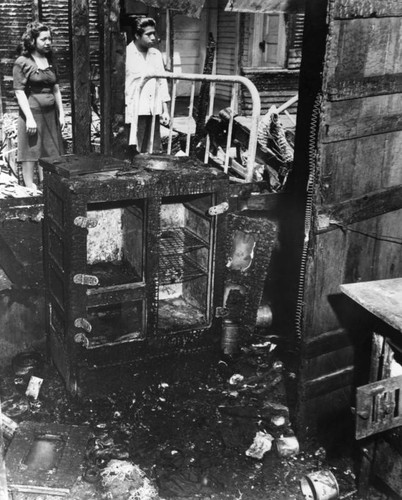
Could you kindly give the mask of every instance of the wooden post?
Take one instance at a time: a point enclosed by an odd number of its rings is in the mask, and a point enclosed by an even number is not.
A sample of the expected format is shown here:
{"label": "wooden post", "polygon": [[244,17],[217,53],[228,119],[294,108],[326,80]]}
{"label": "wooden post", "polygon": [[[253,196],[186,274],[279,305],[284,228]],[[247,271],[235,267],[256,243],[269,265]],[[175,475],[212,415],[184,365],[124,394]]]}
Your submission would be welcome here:
{"label": "wooden post", "polygon": [[166,12],[166,62],[168,71],[174,72],[174,16],[171,9],[167,9]]}
{"label": "wooden post", "polygon": [[[2,93],[2,89],[1,82],[0,85],[0,142],[4,141],[3,140],[3,128],[4,130],[3,123],[3,110]],[[0,72],[0,82],[2,81],[2,76]]]}
{"label": "wooden post", "polygon": [[90,55],[89,32],[89,0],[70,0],[71,32],[70,44],[72,56],[72,82],[71,86],[72,90],[72,119],[73,141],[73,151],[77,154],[88,154],[91,150],[91,114],[90,71]]}
{"label": "wooden post", "polygon": [[100,7],[99,20],[101,36],[100,47],[101,97],[101,149],[102,153],[119,157],[125,157],[128,144],[124,133],[125,93],[125,66],[126,40],[124,35],[120,31],[120,0],[103,0]]}
{"label": "wooden post", "polygon": [[105,0],[100,3],[99,14],[100,40],[100,64],[101,86],[100,90],[101,128],[101,153],[110,154],[111,146],[111,95],[110,91],[111,83],[111,63],[109,17],[109,4],[108,0]]}
{"label": "wooden post", "polygon": [[32,0],[32,19],[35,20],[40,20],[40,4],[39,6],[40,0]]}
{"label": "wooden post", "polygon": [[9,498],[7,486],[7,481],[5,461],[5,451],[3,433],[2,413],[1,408],[1,401],[0,403],[0,500],[8,500]]}

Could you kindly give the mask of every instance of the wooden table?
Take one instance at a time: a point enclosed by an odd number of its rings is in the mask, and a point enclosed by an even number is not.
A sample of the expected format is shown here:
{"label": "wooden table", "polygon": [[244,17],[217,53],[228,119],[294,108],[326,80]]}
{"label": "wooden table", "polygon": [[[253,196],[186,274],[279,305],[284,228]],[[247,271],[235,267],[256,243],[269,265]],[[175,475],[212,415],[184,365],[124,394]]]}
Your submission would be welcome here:
{"label": "wooden table", "polygon": [[393,279],[379,280],[374,281],[353,283],[340,285],[341,291],[378,318],[397,330],[402,333],[402,278],[397,278]]}
{"label": "wooden table", "polygon": [[[372,347],[368,379],[370,384],[357,388],[356,399],[356,439],[362,439],[362,457],[359,478],[359,495],[363,498],[368,498],[369,480],[374,475],[389,487],[394,492],[402,496],[402,455],[400,445],[393,447],[389,438],[391,428],[397,434],[399,443],[402,423],[402,375],[392,376],[392,372],[395,367],[394,357],[395,353],[393,347],[402,345],[402,278],[398,278],[340,285],[341,291],[374,316],[376,320],[370,333],[372,337]],[[375,438],[368,437],[377,434]]]}

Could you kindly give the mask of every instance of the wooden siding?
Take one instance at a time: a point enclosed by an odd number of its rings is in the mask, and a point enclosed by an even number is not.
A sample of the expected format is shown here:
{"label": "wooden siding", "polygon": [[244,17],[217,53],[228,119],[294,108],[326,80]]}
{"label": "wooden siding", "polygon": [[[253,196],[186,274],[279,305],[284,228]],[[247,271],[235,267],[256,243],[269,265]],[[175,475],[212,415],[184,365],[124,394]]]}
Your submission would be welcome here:
{"label": "wooden siding", "polygon": [[[304,230],[311,229],[304,266],[304,287],[298,292],[301,315],[300,330],[296,332],[301,344],[302,355],[299,372],[299,423],[301,434],[317,430],[322,422],[332,420],[327,407],[333,407],[334,425],[341,426],[340,414],[345,415],[345,422],[352,421],[350,409],[357,382],[365,373],[361,365],[368,362],[369,325],[371,318],[340,293],[339,284],[397,277],[402,274],[402,255],[400,248],[402,237],[401,154],[402,116],[400,79],[401,71],[401,50],[398,42],[402,28],[402,18],[399,13],[394,14],[395,2],[385,2],[390,17],[373,17],[360,1],[359,18],[352,1],[336,0],[325,5],[319,0],[309,3],[307,31],[302,51],[309,63],[302,64],[295,169],[299,168],[298,179],[302,187],[307,181],[306,165],[310,165],[310,180],[313,174],[312,212],[308,214]],[[324,348],[324,341],[330,332],[350,339],[350,346],[333,344],[331,352]],[[311,124],[313,112],[319,113],[317,136],[313,138]],[[301,151],[312,145],[316,139],[317,145],[313,156]],[[358,217],[344,210],[351,202],[356,209]],[[312,355],[306,356],[312,345],[319,346]],[[314,102],[315,96],[321,92],[322,100]],[[337,407],[334,409],[334,397],[339,397]]]}
{"label": "wooden siding", "polygon": [[[301,59],[301,47],[303,34],[304,20],[304,13],[296,13],[287,15],[287,32],[288,36],[287,45],[287,63],[285,68],[277,70],[273,69],[259,69],[251,68],[250,58],[251,46],[253,42],[254,15],[248,14],[244,15],[242,23],[242,28],[244,40],[241,52],[241,72],[255,84],[260,93],[262,114],[266,113],[272,105],[280,105],[284,103],[292,97],[297,94],[299,85],[299,71]],[[247,92],[242,95],[242,108],[245,115],[249,114],[251,109],[251,99]],[[297,102],[289,108],[288,112],[295,114],[297,111]]]}
{"label": "wooden siding", "polygon": [[[238,13],[226,12],[223,10],[227,2],[224,0],[219,0],[217,40],[216,59],[216,73],[223,75],[235,75],[239,72],[237,70],[238,62],[237,60],[238,56],[239,37],[238,28]],[[231,85],[220,84],[216,86],[216,98],[230,101],[231,93]]]}
{"label": "wooden siding", "polygon": [[[206,47],[206,18],[205,11],[203,11],[200,19],[192,18],[181,15],[174,15],[174,42],[175,64],[180,64],[179,70],[184,73],[202,73]],[[177,96],[190,96],[191,82],[179,82]],[[180,60],[176,59],[179,55]]]}
{"label": "wooden siding", "polygon": [[0,3],[0,61],[1,91],[3,106],[3,112],[6,113],[16,112],[18,109],[18,105],[14,95],[12,77],[12,70],[14,62],[17,56],[16,49],[19,42],[28,22],[32,20],[32,1],[27,1],[16,0],[12,1],[5,1]]}

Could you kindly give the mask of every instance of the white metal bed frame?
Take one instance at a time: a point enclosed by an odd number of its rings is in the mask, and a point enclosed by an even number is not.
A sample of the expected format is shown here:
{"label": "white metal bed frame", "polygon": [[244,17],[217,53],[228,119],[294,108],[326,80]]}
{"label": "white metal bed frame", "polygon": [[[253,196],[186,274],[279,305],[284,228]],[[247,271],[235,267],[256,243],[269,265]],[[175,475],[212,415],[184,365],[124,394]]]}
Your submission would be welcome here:
{"label": "white metal bed frame", "polygon": [[[173,121],[174,117],[177,93],[177,85],[179,80],[187,81],[191,81],[190,101],[189,108],[188,117],[192,118],[193,114],[196,82],[210,82],[208,112],[206,117],[206,121],[212,116],[214,108],[215,96],[216,83],[228,83],[232,84],[231,89],[230,115],[229,120],[224,163],[223,168],[225,173],[228,173],[229,163],[230,159],[229,152],[232,139],[234,114],[237,97],[238,86],[242,85],[249,91],[252,101],[251,123],[247,156],[247,164],[244,182],[251,182],[253,179],[257,146],[257,139],[258,125],[261,112],[261,103],[258,91],[254,84],[247,78],[242,76],[220,75],[212,75],[177,73],[162,72],[164,73],[152,73],[142,76],[135,90],[133,116],[133,123],[138,124],[138,104],[140,97],[141,91],[147,81],[153,78],[157,80],[164,78],[172,81],[172,88],[169,131],[167,154],[171,154],[173,131]],[[148,152],[152,153],[155,127],[155,118],[157,106],[157,89],[154,98],[154,111],[152,119],[151,132],[151,137]],[[204,159],[204,163],[208,163],[210,155],[210,139],[207,135]],[[186,148],[185,154],[189,155],[191,139],[191,132],[187,131]],[[138,128],[132,126],[130,136],[130,144],[133,144],[134,139],[133,135]]]}

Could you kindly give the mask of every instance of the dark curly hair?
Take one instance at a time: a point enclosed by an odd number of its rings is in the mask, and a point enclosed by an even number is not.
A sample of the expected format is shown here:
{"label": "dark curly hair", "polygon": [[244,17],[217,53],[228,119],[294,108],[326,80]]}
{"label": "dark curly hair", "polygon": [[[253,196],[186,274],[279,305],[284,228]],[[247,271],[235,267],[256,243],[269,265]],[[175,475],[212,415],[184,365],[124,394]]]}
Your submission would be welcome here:
{"label": "dark curly hair", "polygon": [[141,37],[145,31],[146,27],[151,27],[155,28],[156,27],[156,23],[154,19],[149,17],[137,17],[132,20],[132,29],[133,37],[137,36]]}
{"label": "dark curly hair", "polygon": [[[36,45],[36,41],[39,36],[41,32],[48,31],[52,34],[51,28],[47,25],[38,21],[34,21],[27,24],[26,30],[22,36],[20,44],[18,45],[17,52],[19,55],[30,56],[35,49]],[[51,59],[51,54],[49,54],[48,58]]]}

